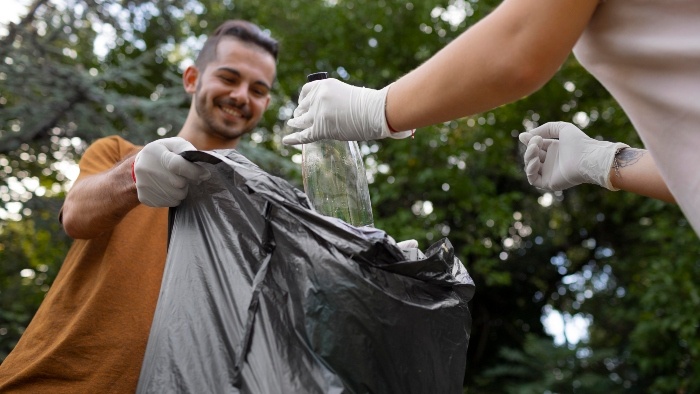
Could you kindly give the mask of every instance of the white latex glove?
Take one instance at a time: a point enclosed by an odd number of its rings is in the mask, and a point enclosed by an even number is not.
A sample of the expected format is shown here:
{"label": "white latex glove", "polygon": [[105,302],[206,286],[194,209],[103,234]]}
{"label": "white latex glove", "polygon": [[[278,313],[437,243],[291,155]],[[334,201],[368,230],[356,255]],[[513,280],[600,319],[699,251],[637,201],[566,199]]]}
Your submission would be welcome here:
{"label": "white latex glove", "polygon": [[418,242],[413,239],[409,239],[411,240],[406,240],[396,243],[401,250],[406,260],[420,260],[425,259],[425,255],[418,247]]}
{"label": "white latex glove", "polygon": [[614,191],[620,189],[615,189],[610,182],[610,171],[614,161],[615,155],[620,149],[630,147],[626,144],[595,140],[589,137],[582,131],[572,124],[564,122],[551,122],[534,129],[530,132],[520,133],[519,140],[528,147],[524,154],[525,170],[529,183],[534,186],[551,191],[560,191],[584,183],[589,183],[598,185]]}
{"label": "white latex glove", "polygon": [[397,246],[402,249],[407,249],[418,248],[418,244],[417,240],[413,239],[408,240],[402,241],[397,243]]}
{"label": "white latex glove", "polygon": [[146,145],[136,156],[134,167],[134,173],[139,201],[146,205],[153,207],[173,207],[178,205],[187,195],[189,181],[200,182],[210,178],[211,174],[207,169],[197,164],[188,161],[178,154],[184,151],[196,149],[192,144],[180,137],[174,137],[157,140]]}
{"label": "white latex glove", "polygon": [[385,108],[386,98],[389,87],[379,90],[353,86],[342,82],[336,79],[324,79],[306,83],[302,88],[298,106],[294,112],[294,117],[286,122],[289,126],[304,130],[287,135],[283,138],[282,142],[288,145],[303,144],[325,139],[348,141],[362,141],[380,139],[388,137],[399,139],[409,137],[414,131],[412,130],[393,133],[389,130],[385,114]]}

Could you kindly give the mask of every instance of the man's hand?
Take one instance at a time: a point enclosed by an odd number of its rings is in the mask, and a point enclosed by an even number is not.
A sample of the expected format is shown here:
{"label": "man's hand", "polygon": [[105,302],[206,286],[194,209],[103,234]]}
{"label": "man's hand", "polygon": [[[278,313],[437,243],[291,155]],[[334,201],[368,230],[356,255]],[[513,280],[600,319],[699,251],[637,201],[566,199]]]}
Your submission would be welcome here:
{"label": "man's hand", "polygon": [[211,175],[208,170],[181,157],[179,153],[189,150],[197,150],[192,144],[180,137],[174,137],[154,141],[146,145],[136,156],[134,167],[134,173],[139,201],[146,205],[153,207],[175,207],[186,197],[188,189],[188,181],[194,181],[198,183],[209,178]]}
{"label": "man's hand", "polygon": [[388,126],[385,114],[385,108],[386,98],[389,87],[380,90],[376,90],[349,85],[336,79],[324,79],[307,83],[302,88],[299,100],[299,105],[294,112],[294,117],[287,122],[289,126],[303,130],[283,137],[283,143],[288,145],[303,144],[325,139],[330,139],[348,141],[360,141],[380,139],[388,137],[395,138],[405,138],[411,135],[412,131],[391,132]]}
{"label": "man's hand", "polygon": [[611,190],[616,190],[610,182],[610,172],[617,152],[621,149],[630,147],[627,144],[593,140],[572,124],[564,122],[551,122],[525,133],[521,133],[519,137],[520,141],[527,146],[524,156],[525,170],[529,183],[534,186],[551,191],[560,191],[584,183],[596,184]]}

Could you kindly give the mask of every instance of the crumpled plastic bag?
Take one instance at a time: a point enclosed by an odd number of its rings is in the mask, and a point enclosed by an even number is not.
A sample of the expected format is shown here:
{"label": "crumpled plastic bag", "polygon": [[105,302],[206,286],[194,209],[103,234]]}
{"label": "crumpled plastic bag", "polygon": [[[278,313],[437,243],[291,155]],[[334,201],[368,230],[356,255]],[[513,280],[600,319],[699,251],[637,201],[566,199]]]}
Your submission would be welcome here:
{"label": "crumpled plastic bag", "polygon": [[234,150],[210,151],[188,151],[181,154],[189,160],[207,166],[213,178],[199,185],[191,185],[187,199],[171,210],[168,255],[160,294],[136,392],[147,393],[461,393],[472,318],[467,304],[473,295],[475,285],[446,238],[424,251],[399,249],[393,239],[379,228],[357,228],[334,218],[323,216],[312,210],[305,194],[280,178],[269,175]]}

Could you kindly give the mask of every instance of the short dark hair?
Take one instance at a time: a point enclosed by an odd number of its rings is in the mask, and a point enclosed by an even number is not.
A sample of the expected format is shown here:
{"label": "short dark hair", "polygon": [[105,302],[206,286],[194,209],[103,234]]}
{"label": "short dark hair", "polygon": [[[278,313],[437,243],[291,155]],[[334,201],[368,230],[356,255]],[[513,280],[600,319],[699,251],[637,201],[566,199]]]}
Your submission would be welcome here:
{"label": "short dark hair", "polygon": [[228,20],[218,27],[207,39],[194,64],[202,71],[212,60],[216,59],[218,44],[223,37],[233,37],[245,42],[255,45],[263,49],[272,55],[275,60],[277,60],[279,45],[277,41],[265,33],[256,25],[250,22],[242,20]]}

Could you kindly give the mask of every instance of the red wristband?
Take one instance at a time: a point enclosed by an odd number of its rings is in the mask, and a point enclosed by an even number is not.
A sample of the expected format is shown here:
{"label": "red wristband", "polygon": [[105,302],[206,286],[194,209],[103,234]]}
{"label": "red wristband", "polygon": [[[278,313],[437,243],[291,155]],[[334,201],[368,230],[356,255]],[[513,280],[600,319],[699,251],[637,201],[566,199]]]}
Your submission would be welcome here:
{"label": "red wristband", "polygon": [[136,161],[132,162],[131,171],[132,178],[134,183],[136,183],[135,168],[135,162]]}

